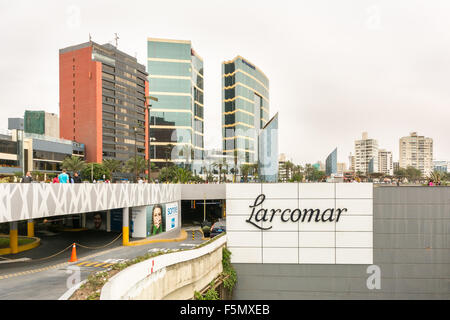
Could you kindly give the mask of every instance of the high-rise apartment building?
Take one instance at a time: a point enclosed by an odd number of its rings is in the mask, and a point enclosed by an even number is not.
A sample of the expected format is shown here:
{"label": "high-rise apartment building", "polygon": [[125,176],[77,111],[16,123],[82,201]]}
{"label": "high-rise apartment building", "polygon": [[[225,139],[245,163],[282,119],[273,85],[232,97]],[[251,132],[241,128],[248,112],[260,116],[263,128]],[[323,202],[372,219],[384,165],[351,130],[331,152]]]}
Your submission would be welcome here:
{"label": "high-rise apartment building", "polygon": [[149,77],[150,95],[157,98],[157,102],[151,100],[150,123],[150,151],[151,161],[161,167],[167,162],[178,164],[185,164],[192,168],[193,161],[204,159],[204,83],[203,60],[192,47],[191,41],[148,38],[147,44],[148,50],[148,62],[147,62]]}
{"label": "high-rise apartment building", "polygon": [[351,172],[355,172],[355,157],[350,151],[349,158],[349,171]]}
{"label": "high-rise apartment building", "polygon": [[60,76],[60,137],[65,139],[72,140],[85,144],[87,161],[100,163],[104,159],[114,159],[125,161],[135,156],[148,157],[148,125],[146,103],[148,88],[147,74],[143,65],[137,63],[137,59],[119,50],[111,44],[100,45],[91,41],[59,50]]}
{"label": "high-rise apartment building", "polygon": [[412,132],[409,136],[401,137],[399,143],[399,166],[402,168],[406,168],[410,166],[415,168],[421,171],[423,176],[427,175],[433,171],[433,139],[423,136],[418,136],[416,132]]}
{"label": "high-rise apartment building", "polygon": [[382,173],[386,175],[391,175],[392,177],[394,170],[393,165],[393,161],[392,152],[384,149],[379,149],[378,154],[378,164],[379,168],[378,172]]}
{"label": "high-rise apartment building", "polygon": [[338,162],[337,165],[337,173],[339,176],[343,176],[344,174],[347,170],[347,165],[344,161],[343,163]]}
{"label": "high-rise apartment building", "polygon": [[269,122],[269,81],[265,74],[253,64],[240,56],[238,56],[232,60],[223,62],[222,67],[222,85],[223,89],[222,104],[222,108],[223,150],[225,154],[232,155],[238,159],[239,164],[253,164],[258,162],[258,139],[260,130]]}
{"label": "high-rise apartment building", "polygon": [[369,139],[367,132],[363,132],[361,140],[355,140],[355,164],[354,168],[355,172],[360,172],[363,174],[367,174],[371,173],[378,172],[378,141],[374,139]]}

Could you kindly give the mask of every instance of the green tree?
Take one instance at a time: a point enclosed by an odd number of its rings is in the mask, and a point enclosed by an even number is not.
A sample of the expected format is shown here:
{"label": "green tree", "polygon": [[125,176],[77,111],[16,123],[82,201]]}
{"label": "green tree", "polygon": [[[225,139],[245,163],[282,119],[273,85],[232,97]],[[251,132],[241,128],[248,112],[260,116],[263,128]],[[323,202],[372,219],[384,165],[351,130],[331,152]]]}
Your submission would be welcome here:
{"label": "green tree", "polygon": [[241,174],[244,180],[244,182],[248,182],[248,177],[250,173],[251,168],[250,165],[246,164],[244,164],[240,166],[240,168]]}
{"label": "green tree", "polygon": [[109,170],[102,164],[100,163],[89,163],[89,164],[85,166],[83,170],[81,172],[82,178],[91,181],[91,174],[93,174],[93,179],[97,180],[103,180],[105,175],[105,179],[111,179]]}
{"label": "green tree", "polygon": [[175,180],[176,174],[176,166],[171,166],[169,167],[165,167],[160,170],[158,178],[159,182],[172,182]]}
{"label": "green tree", "polygon": [[61,165],[61,168],[66,170],[70,172],[82,172],[83,170],[86,166],[86,162],[82,160],[81,159],[80,157],[76,156],[72,156],[64,159]]}
{"label": "green tree", "polygon": [[173,182],[178,183],[186,183],[190,182],[193,178],[192,172],[189,170],[183,169],[185,168],[178,167],[175,172],[175,178]]}
{"label": "green tree", "polygon": [[119,172],[121,171],[123,163],[119,160],[113,159],[104,159],[102,163],[104,167],[108,170],[109,173],[112,181],[114,176],[114,173]]}
{"label": "green tree", "polygon": [[403,168],[397,168],[399,169],[395,170],[394,175],[396,177],[402,179],[406,177],[407,177],[407,173],[405,169]]}
{"label": "green tree", "polygon": [[419,170],[411,166],[410,166],[406,168],[406,174],[408,178],[409,181],[415,181],[420,179],[422,175],[422,172]]}
{"label": "green tree", "polygon": [[133,157],[126,161],[125,165],[125,169],[126,171],[135,175],[137,174],[136,178],[140,176],[147,168],[147,160],[140,156],[135,156],[137,157]]}

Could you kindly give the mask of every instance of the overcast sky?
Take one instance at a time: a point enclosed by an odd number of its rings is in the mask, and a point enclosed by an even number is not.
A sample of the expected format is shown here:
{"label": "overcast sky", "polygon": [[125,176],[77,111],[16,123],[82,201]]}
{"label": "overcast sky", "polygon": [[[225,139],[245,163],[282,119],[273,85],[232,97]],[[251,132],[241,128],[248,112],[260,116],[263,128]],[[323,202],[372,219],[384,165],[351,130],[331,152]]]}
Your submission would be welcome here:
{"label": "overcast sky", "polygon": [[279,112],[279,150],[297,163],[323,161],[334,148],[338,147],[338,161],[348,163],[348,154],[354,150],[354,140],[360,138],[363,131],[378,140],[380,147],[393,151],[395,162],[398,158],[398,139],[414,131],[434,139],[434,159],[450,160],[449,122],[450,118],[450,1],[377,0],[255,1],[214,0],[166,1],[36,1],[0,0],[1,51],[0,68],[0,128],[7,129],[7,118],[22,116],[26,109],[59,113],[58,49],[88,41],[89,32],[95,42],[102,44],[112,41],[115,32],[119,34],[119,49],[137,57],[139,62],[146,66],[146,39],[150,37],[191,40],[194,48],[204,60],[205,147],[221,149],[221,63],[238,55],[243,56],[263,70],[270,80],[270,115]]}

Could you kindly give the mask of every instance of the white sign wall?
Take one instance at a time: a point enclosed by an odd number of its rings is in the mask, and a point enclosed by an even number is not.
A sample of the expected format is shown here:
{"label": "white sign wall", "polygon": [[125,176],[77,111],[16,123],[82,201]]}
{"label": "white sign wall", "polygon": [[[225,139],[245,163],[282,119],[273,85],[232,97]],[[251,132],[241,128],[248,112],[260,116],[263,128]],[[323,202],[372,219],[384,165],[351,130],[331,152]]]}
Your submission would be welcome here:
{"label": "white sign wall", "polygon": [[227,227],[228,246],[232,252],[231,263],[343,264],[372,264],[373,258],[373,185],[369,183],[277,183],[275,184],[228,184],[226,189]]}

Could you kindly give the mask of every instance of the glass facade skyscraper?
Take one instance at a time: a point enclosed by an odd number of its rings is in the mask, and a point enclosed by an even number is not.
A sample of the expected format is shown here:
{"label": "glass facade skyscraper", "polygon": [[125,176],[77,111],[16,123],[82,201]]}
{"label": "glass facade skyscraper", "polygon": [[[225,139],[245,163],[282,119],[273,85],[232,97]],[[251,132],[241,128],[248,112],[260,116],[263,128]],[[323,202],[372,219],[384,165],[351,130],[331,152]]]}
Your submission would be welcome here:
{"label": "glass facade skyscraper", "polygon": [[259,154],[258,165],[259,175],[261,182],[278,182],[278,116],[278,112],[264,127],[261,131],[259,135]]}
{"label": "glass facade skyscraper", "polygon": [[260,130],[269,122],[269,80],[261,70],[244,58],[238,56],[232,60],[223,62],[222,67],[222,86],[223,90],[222,103],[222,112],[223,148],[224,154],[234,156],[239,164],[253,164],[258,162],[258,138]]}
{"label": "glass facade skyscraper", "polygon": [[332,175],[337,174],[338,170],[337,169],[337,148],[335,148],[328,156],[326,160],[326,175],[328,176]]}
{"label": "glass facade skyscraper", "polygon": [[160,167],[164,166],[166,162],[178,164],[185,164],[190,168],[193,160],[202,160],[204,156],[204,136],[203,71],[203,60],[192,48],[191,41],[148,38],[148,66],[149,92],[150,96],[156,97],[159,101],[151,101],[150,122],[150,160]]}

